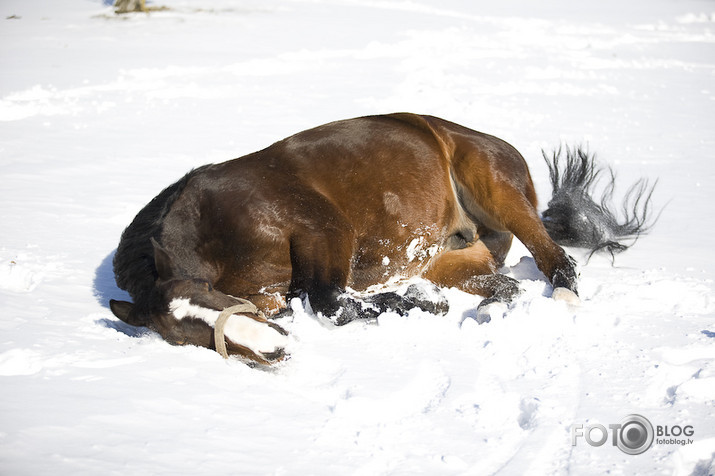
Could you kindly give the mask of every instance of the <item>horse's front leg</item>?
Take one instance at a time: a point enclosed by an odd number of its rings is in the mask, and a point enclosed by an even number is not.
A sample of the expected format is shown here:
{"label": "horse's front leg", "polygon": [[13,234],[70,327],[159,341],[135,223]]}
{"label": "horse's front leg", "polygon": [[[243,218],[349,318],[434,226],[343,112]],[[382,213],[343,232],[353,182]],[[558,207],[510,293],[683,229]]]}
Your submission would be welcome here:
{"label": "horse's front leg", "polygon": [[[337,325],[343,325],[356,320],[375,320],[380,314],[390,311],[403,315],[416,308],[436,314],[443,314],[447,312],[448,306],[446,299],[437,293],[430,293],[418,286],[410,286],[403,295],[392,292],[378,293],[361,299],[346,292],[346,288],[353,254],[354,239],[351,226],[343,221],[342,226],[334,226],[341,223],[340,216],[334,216],[328,222],[333,226],[323,226],[318,233],[317,228],[310,228],[301,233],[294,233],[290,248],[292,275],[288,298],[306,296],[313,311],[331,319]],[[439,295],[435,300],[431,294]]]}

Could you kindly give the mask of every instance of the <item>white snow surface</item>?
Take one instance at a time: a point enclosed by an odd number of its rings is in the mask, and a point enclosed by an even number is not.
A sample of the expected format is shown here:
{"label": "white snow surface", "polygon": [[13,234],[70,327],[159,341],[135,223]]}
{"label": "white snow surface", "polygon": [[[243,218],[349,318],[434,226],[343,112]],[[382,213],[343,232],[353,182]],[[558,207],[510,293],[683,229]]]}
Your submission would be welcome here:
{"label": "white snow surface", "polygon": [[[471,0],[164,0],[167,11],[119,16],[102,0],[3,0],[0,4],[0,438],[0,475],[72,474],[449,475],[713,474],[715,451],[715,211],[715,3],[708,0],[475,1]],[[436,115],[506,139],[526,157],[544,207],[549,197],[548,173],[540,155],[562,143],[586,144],[617,171],[621,189],[642,175],[658,181],[654,208],[663,210],[655,229],[612,263],[609,257],[586,258],[579,250],[581,307],[574,309],[548,298],[552,290],[520,243],[511,251],[504,272],[520,280],[525,292],[505,315],[479,326],[473,318],[481,298],[449,289],[450,314],[439,317],[416,311],[403,318],[386,312],[377,324],[355,323],[339,329],[323,324],[294,301],[295,316],[281,323],[290,331],[290,359],[271,370],[257,369],[203,348],[170,346],[155,333],[123,324],[107,309],[108,298],[127,299],[114,283],[110,263],[122,230],[149,200],[191,168],[247,154],[295,132],[333,120],[398,110]],[[692,445],[655,443],[643,454],[631,457],[610,443],[594,448],[582,438],[572,445],[572,425],[615,424],[634,412],[657,426],[693,426]]]}

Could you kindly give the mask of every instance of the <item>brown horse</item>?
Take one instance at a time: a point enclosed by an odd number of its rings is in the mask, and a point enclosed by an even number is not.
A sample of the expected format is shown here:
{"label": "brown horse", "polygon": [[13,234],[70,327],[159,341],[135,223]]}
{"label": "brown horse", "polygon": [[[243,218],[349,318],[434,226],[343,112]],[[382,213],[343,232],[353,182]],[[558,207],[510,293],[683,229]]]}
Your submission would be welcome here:
{"label": "brown horse", "polygon": [[[261,151],[228,162],[200,167],[163,191],[141,211],[124,232],[113,261],[118,286],[128,291],[135,303],[111,301],[112,312],[127,324],[151,327],[171,343],[217,348],[217,337],[223,345],[224,326],[216,333],[221,310],[249,301],[253,306],[227,320],[225,331],[227,351],[266,364],[283,358],[287,332],[262,315],[274,315],[286,307],[286,297],[305,296],[313,311],[343,324],[357,318],[371,318],[388,309],[403,313],[413,307],[444,313],[443,304],[432,305],[419,291],[401,295],[383,292],[364,299],[346,293],[346,286],[359,291],[395,276],[420,276],[440,287],[453,287],[485,297],[480,309],[494,302],[509,302],[519,293],[518,281],[498,273],[515,235],[530,251],[538,267],[554,287],[554,295],[577,301],[577,275],[574,262],[549,235],[537,211],[537,198],[527,165],[517,150],[502,140],[435,117],[403,113],[338,121],[296,134]],[[571,169],[589,166],[588,160],[570,163]],[[574,214],[578,211],[566,207],[557,215]],[[549,216],[552,227],[557,216]]]}

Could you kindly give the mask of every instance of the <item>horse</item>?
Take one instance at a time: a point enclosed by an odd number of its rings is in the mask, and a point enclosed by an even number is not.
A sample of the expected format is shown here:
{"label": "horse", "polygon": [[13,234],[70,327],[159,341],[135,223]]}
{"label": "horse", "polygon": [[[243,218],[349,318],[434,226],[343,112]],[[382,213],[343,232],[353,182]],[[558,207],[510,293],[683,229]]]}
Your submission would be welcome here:
{"label": "horse", "polygon": [[526,247],[553,289],[552,297],[576,304],[578,299],[576,264],[559,243],[618,252],[628,247],[621,240],[647,232],[651,190],[642,181],[633,193],[632,214],[621,224],[604,201],[600,206],[592,197],[592,187],[601,170],[583,149],[567,149],[565,170],[558,151],[548,161],[554,196],[541,217],[537,210],[537,197],[526,161],[515,148],[503,140],[433,116],[399,113],[336,121],[295,134],[264,149],[230,161],[198,167],[162,191],[142,209],[123,232],[113,260],[116,284],[130,294],[133,302],[110,300],[111,312],[127,324],[151,328],[171,344],[201,346],[267,366],[286,358],[287,333],[274,319],[289,311],[288,301],[299,296],[313,312],[341,326],[356,319],[373,319],[388,309],[404,315],[415,307],[443,315],[449,307],[444,298],[431,299],[423,288],[412,286],[403,295],[390,290],[361,296],[357,293],[395,277],[420,277],[440,289],[452,287],[484,297],[478,309],[481,320],[489,320],[489,306],[509,304],[520,292],[518,281],[499,272],[515,235]]}

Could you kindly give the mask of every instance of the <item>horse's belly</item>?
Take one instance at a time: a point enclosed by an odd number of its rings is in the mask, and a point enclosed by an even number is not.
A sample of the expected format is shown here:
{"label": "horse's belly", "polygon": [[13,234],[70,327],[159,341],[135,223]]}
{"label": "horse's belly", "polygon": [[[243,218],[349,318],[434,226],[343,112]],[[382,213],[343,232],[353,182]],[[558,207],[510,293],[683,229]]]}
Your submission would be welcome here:
{"label": "horse's belly", "polygon": [[367,237],[359,241],[351,263],[350,286],[357,290],[363,290],[371,286],[383,283],[394,277],[408,278],[420,275],[429,262],[431,258],[442,251],[445,231],[436,226],[431,227],[404,227],[401,233],[394,233],[390,235],[378,235]]}

